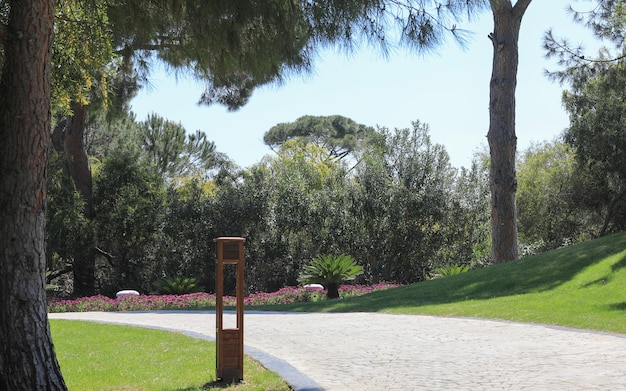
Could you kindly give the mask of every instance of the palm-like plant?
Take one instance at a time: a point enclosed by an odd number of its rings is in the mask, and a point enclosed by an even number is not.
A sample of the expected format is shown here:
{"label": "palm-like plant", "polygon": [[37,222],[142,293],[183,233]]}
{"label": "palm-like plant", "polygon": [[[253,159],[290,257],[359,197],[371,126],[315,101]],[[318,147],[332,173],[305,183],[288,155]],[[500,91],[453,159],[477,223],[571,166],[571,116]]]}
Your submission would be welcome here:
{"label": "palm-like plant", "polygon": [[359,275],[363,274],[363,267],[357,264],[353,257],[345,254],[337,256],[330,255],[320,256],[312,260],[310,264],[305,266],[299,278],[301,284],[321,284],[327,289],[327,299],[335,299],[339,298],[339,287],[342,282],[355,279]]}
{"label": "palm-like plant", "polygon": [[446,265],[435,269],[435,277],[445,277],[460,274],[466,272],[470,270],[470,265],[461,265],[452,264]]}
{"label": "palm-like plant", "polygon": [[178,295],[201,292],[205,289],[201,286],[200,286],[195,278],[175,277],[165,278],[156,282],[155,285],[158,294],[165,294]]}

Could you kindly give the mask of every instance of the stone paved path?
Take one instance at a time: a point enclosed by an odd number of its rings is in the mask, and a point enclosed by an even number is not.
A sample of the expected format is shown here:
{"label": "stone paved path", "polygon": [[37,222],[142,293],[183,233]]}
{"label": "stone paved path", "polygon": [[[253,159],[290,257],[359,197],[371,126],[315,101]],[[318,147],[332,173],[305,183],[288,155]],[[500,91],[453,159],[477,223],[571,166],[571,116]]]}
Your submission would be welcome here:
{"label": "stone paved path", "polygon": [[[280,359],[278,365],[271,369],[280,373],[297,390],[357,391],[416,390],[626,390],[626,336],[538,325],[476,319],[366,313],[326,314],[318,313],[276,313],[246,311],[244,325],[244,343],[254,355],[263,352]],[[77,319],[137,325],[183,331],[198,336],[215,337],[215,312],[157,311],[153,312],[72,313],[50,314],[51,319]],[[281,359],[291,365],[280,364]]]}

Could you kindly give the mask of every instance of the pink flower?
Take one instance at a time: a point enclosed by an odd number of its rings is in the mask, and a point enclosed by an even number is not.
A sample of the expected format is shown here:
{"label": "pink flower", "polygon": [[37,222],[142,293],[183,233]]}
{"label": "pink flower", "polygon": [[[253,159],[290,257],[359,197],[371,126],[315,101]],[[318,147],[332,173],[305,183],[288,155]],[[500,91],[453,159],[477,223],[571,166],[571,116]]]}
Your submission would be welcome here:
{"label": "pink flower", "polygon": [[[216,299],[215,294],[201,292],[183,295],[125,296],[115,299],[100,295],[69,300],[54,298],[48,299],[48,312],[54,312],[118,311],[142,311],[166,309],[170,310],[187,309],[207,309],[215,307]],[[273,293],[257,292],[244,298],[244,306],[256,306],[325,300],[326,290],[312,289],[301,287],[286,286]],[[360,285],[342,285],[339,290],[341,298],[364,295],[375,291],[399,287],[399,284],[385,283],[380,283],[372,286]],[[224,306],[234,306],[237,298],[230,296],[223,296]]]}

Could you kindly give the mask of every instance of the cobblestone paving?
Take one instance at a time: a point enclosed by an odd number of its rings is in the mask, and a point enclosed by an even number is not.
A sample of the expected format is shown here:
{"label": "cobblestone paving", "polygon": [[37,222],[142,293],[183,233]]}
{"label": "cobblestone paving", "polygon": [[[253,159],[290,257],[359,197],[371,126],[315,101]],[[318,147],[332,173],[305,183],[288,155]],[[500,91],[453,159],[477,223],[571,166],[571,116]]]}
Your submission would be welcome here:
{"label": "cobblestone paving", "polygon": [[[285,361],[321,387],[303,386],[295,389],[308,390],[323,389],[328,391],[463,390],[626,390],[626,336],[530,324],[474,319],[368,313],[327,314],[271,313],[247,311],[244,320],[244,344]],[[74,313],[50,314],[50,319],[78,319],[164,328],[215,337],[215,312],[158,311],[154,312]]]}

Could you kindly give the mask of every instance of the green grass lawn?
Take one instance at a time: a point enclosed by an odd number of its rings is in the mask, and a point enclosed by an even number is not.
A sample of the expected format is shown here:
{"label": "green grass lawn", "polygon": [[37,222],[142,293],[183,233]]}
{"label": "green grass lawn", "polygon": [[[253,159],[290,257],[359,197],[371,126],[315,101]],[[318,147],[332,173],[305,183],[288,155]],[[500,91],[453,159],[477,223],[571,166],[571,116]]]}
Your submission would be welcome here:
{"label": "green grass lawn", "polygon": [[50,320],[51,328],[56,353],[69,390],[74,391],[86,390],[165,391],[182,390],[187,391],[202,390],[262,391],[269,390],[286,391],[290,388],[278,375],[265,369],[255,361],[246,356],[244,362],[244,383],[228,386],[215,381],[215,343],[190,337],[177,333],[134,327],[75,321]]}
{"label": "green grass lawn", "polygon": [[613,332],[626,333],[626,233],[620,233],[592,241],[503,264],[488,267],[453,276],[422,282],[399,288],[376,292],[368,295],[334,301],[261,307],[268,310],[340,312],[377,312],[478,317],[551,324]]}

